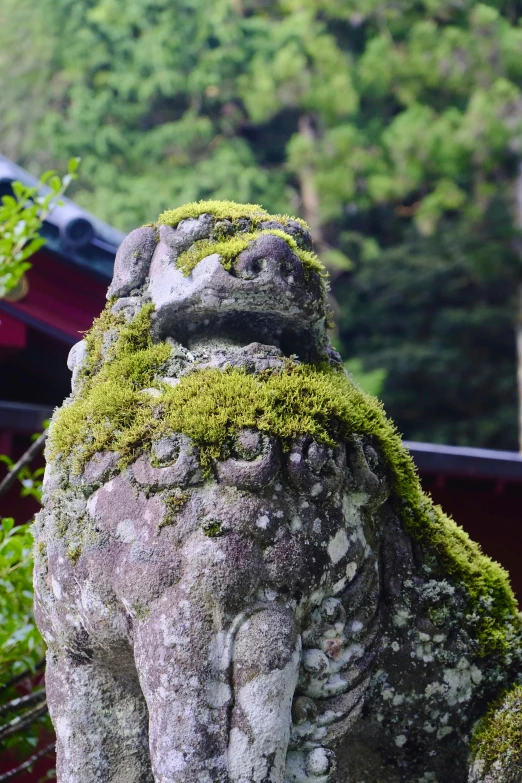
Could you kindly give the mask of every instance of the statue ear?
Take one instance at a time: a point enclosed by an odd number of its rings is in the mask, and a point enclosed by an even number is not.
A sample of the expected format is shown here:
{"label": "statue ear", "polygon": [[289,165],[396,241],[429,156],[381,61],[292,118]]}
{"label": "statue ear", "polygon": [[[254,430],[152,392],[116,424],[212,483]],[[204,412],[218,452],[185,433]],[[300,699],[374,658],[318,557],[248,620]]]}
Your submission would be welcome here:
{"label": "statue ear", "polygon": [[117,252],[115,260],[113,279],[107,293],[107,298],[126,296],[134,289],[138,288],[144,283],[149,271],[151,259],[158,242],[158,231],[152,227],[144,226],[133,231],[124,239]]}

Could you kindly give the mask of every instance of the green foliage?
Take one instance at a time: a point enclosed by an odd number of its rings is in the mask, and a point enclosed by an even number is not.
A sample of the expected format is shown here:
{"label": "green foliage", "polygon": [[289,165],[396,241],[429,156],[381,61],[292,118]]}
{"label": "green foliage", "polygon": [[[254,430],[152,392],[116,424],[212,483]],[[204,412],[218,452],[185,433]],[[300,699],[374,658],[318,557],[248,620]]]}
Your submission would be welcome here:
{"label": "green foliage", "polygon": [[[49,458],[72,461],[73,469],[79,472],[87,460],[97,451],[110,450],[120,452],[122,467],[158,439],[179,431],[189,436],[198,449],[204,470],[209,474],[214,459],[224,458],[229,444],[240,429],[251,427],[278,436],[286,449],[297,435],[308,434],[324,443],[333,444],[337,438],[351,439],[354,434],[366,435],[376,442],[384,458],[392,483],[396,506],[409,533],[434,555],[443,575],[464,584],[470,598],[472,611],[476,614],[482,654],[508,655],[512,628],[519,625],[516,603],[506,572],[482,553],[478,545],[423,494],[412,460],[392,422],[386,418],[380,403],[354,386],[343,372],[326,367],[293,364],[289,360],[283,370],[267,371],[255,376],[238,369],[197,371],[182,377],[175,387],[160,381],[160,373],[171,349],[165,344],[153,344],[150,335],[152,308],[148,304],[130,324],[108,310],[96,323],[89,337],[88,373],[77,397],[57,412],[49,436]],[[107,328],[117,329],[118,335],[100,366],[98,349]],[[159,397],[146,392],[151,386],[160,392]]]}
{"label": "green foliage", "polygon": [[[41,497],[42,480],[45,469],[43,467],[32,470],[30,465],[25,465],[18,473],[17,477],[21,484],[21,489],[20,493],[21,497],[32,497],[39,501]],[[8,455],[0,455],[0,462],[6,465],[9,471],[14,466],[15,462]]]}
{"label": "green foliage", "polygon": [[339,329],[341,341],[359,361],[364,373],[385,370],[385,377],[378,395],[401,432],[410,440],[517,450],[517,402],[514,321],[520,260],[512,244],[513,230],[501,204],[495,208],[491,208],[483,225],[474,231],[465,231],[459,222],[445,220],[438,232],[431,238],[420,238],[412,232],[400,246],[385,250],[378,259],[368,263],[357,261],[355,270],[337,283],[335,290],[340,304]]}
{"label": "green foliage", "polygon": [[[0,519],[0,703],[4,709],[8,702],[20,696],[20,691],[8,683],[24,672],[34,672],[45,655],[45,645],[35,623],[33,611],[33,586],[32,581],[33,563],[32,554],[33,540],[29,524],[15,526],[13,518]],[[33,751],[44,728],[49,734],[50,724],[49,715],[45,713],[1,742],[3,748],[12,750],[15,756],[25,757]],[[21,485],[21,494],[40,500],[43,469],[32,470],[26,465],[18,475]],[[19,716],[20,710],[15,707],[4,712],[3,724]],[[11,469],[13,462],[6,455],[0,455],[0,460]]]}
{"label": "green foliage", "polygon": [[[346,204],[355,202],[362,208],[385,199],[398,203],[414,194],[417,204],[414,217],[422,231],[432,231],[445,211],[457,208],[472,216],[483,212],[488,184],[501,189],[512,177],[511,157],[522,126],[519,115],[522,33],[517,9],[491,2],[390,2],[344,3],[322,0],[270,0],[261,7],[255,0],[218,0],[212,4],[180,0],[173,15],[169,0],[100,0],[72,6],[68,0],[42,0],[36,9],[29,0],[6,0],[0,41],[5,58],[0,64],[11,76],[0,102],[9,154],[23,160],[37,154],[54,162],[81,153],[88,187],[79,197],[87,207],[126,229],[145,221],[172,202],[233,197],[240,201],[270,203],[285,212],[301,193],[303,170],[310,166],[323,220],[342,220]],[[40,62],[40,71],[12,70],[11,50],[16,49],[18,29],[27,30],[32,50]],[[16,96],[32,96],[33,121],[24,125],[20,120],[24,105]],[[313,135],[305,134],[298,118],[312,118]]]}
{"label": "green foliage", "polygon": [[0,535],[0,685],[28,668],[32,670],[44,654],[44,646],[34,621],[33,612],[32,571],[32,538],[29,524],[15,526],[12,518],[5,518],[1,520]]}
{"label": "green foliage", "polygon": [[[38,234],[44,220],[55,207],[61,203],[61,198],[69,185],[77,176],[79,158],[74,158],[69,161],[68,172],[62,179],[53,171],[49,171],[42,175],[39,185],[33,187],[27,186],[20,182],[12,182],[13,195],[5,195],[1,198],[0,215],[0,298],[17,286],[22,276],[32,265],[28,260],[45,242]],[[42,190],[46,185],[48,193]]]}
{"label": "green foliage", "polygon": [[386,370],[379,368],[366,371],[362,361],[358,356],[344,362],[344,366],[354,382],[366,393],[376,397],[379,397],[386,378]]}
{"label": "green foliage", "polygon": [[518,685],[504,693],[489,707],[485,716],[481,719],[476,727],[471,740],[471,748],[472,758],[484,761],[483,775],[490,772],[494,764],[498,761],[504,774],[501,780],[512,781],[518,779],[522,765],[522,686]]}

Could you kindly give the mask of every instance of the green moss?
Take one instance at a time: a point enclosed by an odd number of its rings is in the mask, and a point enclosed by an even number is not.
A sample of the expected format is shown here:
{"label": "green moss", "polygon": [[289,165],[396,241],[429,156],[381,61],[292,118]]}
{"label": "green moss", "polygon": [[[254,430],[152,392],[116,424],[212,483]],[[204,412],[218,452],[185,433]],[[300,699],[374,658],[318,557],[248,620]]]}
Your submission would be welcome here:
{"label": "green moss", "polygon": [[219,537],[222,533],[222,526],[219,520],[210,519],[205,522],[202,526],[203,533],[208,537]]}
{"label": "green moss", "polygon": [[136,603],[132,605],[132,615],[134,620],[143,620],[147,619],[150,615],[150,607],[146,605],[136,604]]}
{"label": "green moss", "polygon": [[[277,229],[258,231],[254,230],[260,223],[271,220],[286,226],[290,221],[295,221],[308,231],[308,225],[301,219],[285,215],[271,215],[259,205],[239,204],[229,201],[201,201],[191,203],[162,213],[155,225],[167,225],[175,227],[183,220],[189,218],[196,218],[203,214],[209,214],[215,217],[216,221],[231,220],[233,224],[227,227],[223,225],[218,226],[212,238],[197,241],[177,259],[177,267],[187,276],[203,258],[213,253],[219,254],[224,268],[231,271],[235,259],[254,240],[264,233],[277,235],[284,239],[301,260],[305,269],[317,272],[322,276],[326,276],[326,270],[314,253],[300,248],[293,236]],[[253,230],[245,233],[244,226],[237,222],[245,219],[249,221]]]}
{"label": "green moss", "polygon": [[[225,370],[207,369],[184,376],[174,388],[160,380],[162,366],[171,354],[166,344],[153,344],[150,334],[152,307],[147,305],[130,325],[120,316],[103,313],[87,339],[89,353],[84,381],[74,401],[57,412],[50,429],[48,453],[51,460],[60,454],[71,462],[73,471],[80,472],[86,461],[98,451],[119,451],[123,467],[157,440],[178,431],[190,437],[199,450],[203,468],[209,475],[213,459],[223,458],[231,441],[242,428],[252,427],[280,438],[285,449],[297,435],[308,434],[324,443],[333,444],[338,437],[348,440],[355,434],[366,435],[375,441],[388,467],[396,507],[409,534],[422,544],[426,559],[433,561],[442,575],[465,586],[470,598],[469,612],[475,616],[481,655],[508,653],[513,630],[520,627],[515,600],[506,571],[483,554],[476,543],[423,494],[413,462],[392,422],[386,417],[380,403],[354,386],[341,370],[287,362],[284,369],[252,375],[236,368]],[[105,329],[116,335],[101,362]],[[142,391],[150,386],[160,391],[158,398]]]}
{"label": "green moss", "polygon": [[470,747],[473,759],[479,759],[485,762],[484,774],[488,773],[496,761],[501,764],[507,780],[518,779],[518,776],[512,777],[513,773],[521,774],[522,768],[522,685],[519,685],[503,693],[489,708],[485,715],[478,724],[473,734]]}
{"label": "green moss", "polygon": [[[146,305],[131,323],[126,323],[123,314],[113,315],[108,304],[107,308],[95,322],[87,338],[87,360],[80,376],[78,395],[72,404],[64,406],[57,415],[53,428],[54,435],[49,444],[48,454],[50,459],[59,452],[72,456],[72,471],[79,474],[89,457],[117,442],[122,444],[122,454],[129,462],[133,457],[132,444],[138,445],[148,432],[155,428],[151,420],[151,397],[142,390],[157,386],[156,376],[170,356],[171,350],[167,344],[153,344],[150,332],[150,323],[153,305]],[[114,332],[114,341],[106,350],[106,354],[102,363],[103,348],[106,335]]]}
{"label": "green moss", "polygon": [[183,220],[190,218],[197,218],[203,214],[211,214],[218,220],[228,219],[237,220],[244,218],[252,221],[254,225],[266,220],[274,220],[285,225],[290,220],[295,220],[304,228],[308,230],[308,226],[303,220],[284,215],[271,215],[259,205],[247,204],[240,204],[230,201],[215,201],[210,200],[190,203],[171,210],[167,210],[160,215],[155,225],[167,225],[175,227]]}
{"label": "green moss", "polygon": [[159,529],[174,523],[177,515],[186,504],[189,498],[189,493],[185,492],[179,488],[174,488],[173,490],[168,492],[163,495],[162,500],[166,508],[166,511],[163,519],[158,526]]}
{"label": "green moss", "polygon": [[77,543],[69,545],[66,551],[66,555],[73,565],[76,565],[80,558],[82,553],[82,548],[81,544]]}
{"label": "green moss", "polygon": [[285,240],[291,249],[300,259],[305,270],[318,272],[321,276],[326,276],[326,270],[316,255],[312,252],[299,248],[293,237],[278,229],[271,229],[262,231],[237,234],[216,242],[208,239],[197,241],[186,251],[181,254],[177,260],[176,265],[187,277],[202,259],[214,253],[220,256],[223,267],[229,272],[233,267],[233,263],[239,254],[248,248],[249,244],[259,237],[265,234],[273,234]]}

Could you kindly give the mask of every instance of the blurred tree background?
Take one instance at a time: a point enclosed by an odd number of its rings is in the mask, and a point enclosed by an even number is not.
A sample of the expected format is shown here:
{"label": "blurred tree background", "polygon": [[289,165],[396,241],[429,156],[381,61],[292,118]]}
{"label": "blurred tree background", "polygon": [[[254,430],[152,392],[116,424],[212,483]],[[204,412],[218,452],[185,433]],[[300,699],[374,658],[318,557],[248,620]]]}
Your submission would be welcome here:
{"label": "blurred tree background", "polygon": [[3,0],[0,10],[0,136],[4,153],[35,173],[79,155],[83,158],[81,186],[71,195],[86,208],[124,230],[132,228],[183,202],[207,197],[262,203],[271,210],[301,214],[311,225],[318,252],[331,271],[338,326],[337,342],[355,375],[379,394],[407,438],[499,448],[517,449],[517,333],[520,329],[521,244],[516,196],[522,147],[522,1],[492,0],[212,0]]}

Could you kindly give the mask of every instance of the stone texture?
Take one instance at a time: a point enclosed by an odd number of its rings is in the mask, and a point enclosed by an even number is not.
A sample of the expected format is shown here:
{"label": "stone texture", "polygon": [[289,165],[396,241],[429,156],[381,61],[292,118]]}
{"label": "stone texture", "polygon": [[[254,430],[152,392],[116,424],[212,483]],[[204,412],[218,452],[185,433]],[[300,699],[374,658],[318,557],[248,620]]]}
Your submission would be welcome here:
{"label": "stone texture", "polygon": [[107,298],[114,296],[120,297],[127,295],[134,289],[140,288],[143,284],[148,273],[151,259],[157,244],[157,230],[151,227],[143,227],[134,230],[123,241],[116,254],[113,279],[107,293]]}
{"label": "stone texture", "polygon": [[[468,778],[468,740],[473,723],[504,682],[504,674],[492,660],[477,658],[475,628],[459,585],[435,575],[399,521],[386,467],[375,443],[360,435],[328,447],[303,434],[285,451],[276,438],[249,428],[239,431],[225,460],[214,460],[211,476],[204,477],[197,450],[179,433],[159,441],[120,471],[113,452],[96,455],[77,478],[59,457],[47,468],[43,507],[35,526],[35,612],[48,647],[47,690],[57,741],[59,783],[418,783],[464,783]],[[149,296],[155,304],[154,335],[173,347],[167,380],[175,385],[183,374],[207,368],[243,367],[252,374],[283,365],[292,354],[303,360],[331,356],[325,330],[324,305],[318,278],[306,279],[299,260],[279,236],[262,236],[241,254],[234,274],[226,272],[215,255],[205,258],[187,279],[174,267],[177,254],[210,233],[214,221],[204,216],[161,229],[157,246],[151,229],[140,229],[128,236],[119,254],[110,294],[123,297],[113,306],[133,317]],[[480,762],[469,771],[469,781],[504,781],[504,777],[480,777]],[[71,367],[84,360],[84,347],[72,351]],[[294,234],[307,247],[310,239],[296,223]],[[143,293],[125,297],[142,284]]]}

